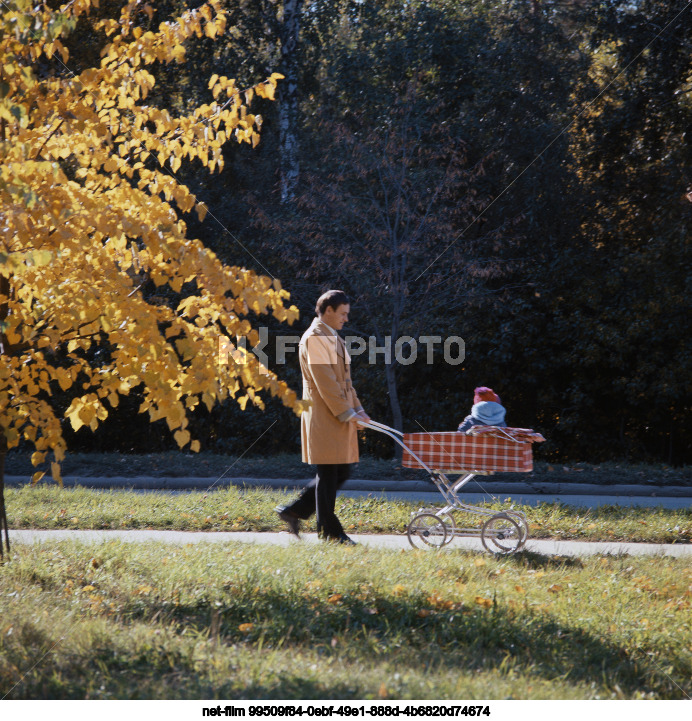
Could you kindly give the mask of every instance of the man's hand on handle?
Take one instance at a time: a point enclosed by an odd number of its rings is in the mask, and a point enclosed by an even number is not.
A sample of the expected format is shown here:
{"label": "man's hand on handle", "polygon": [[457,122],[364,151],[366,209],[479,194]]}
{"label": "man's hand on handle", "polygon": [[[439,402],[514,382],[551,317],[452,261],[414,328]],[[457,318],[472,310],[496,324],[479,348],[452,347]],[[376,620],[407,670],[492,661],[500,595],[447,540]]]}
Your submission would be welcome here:
{"label": "man's hand on handle", "polygon": [[361,422],[368,422],[371,420],[365,411],[359,411],[355,416],[350,419],[351,421],[356,423],[360,425]]}

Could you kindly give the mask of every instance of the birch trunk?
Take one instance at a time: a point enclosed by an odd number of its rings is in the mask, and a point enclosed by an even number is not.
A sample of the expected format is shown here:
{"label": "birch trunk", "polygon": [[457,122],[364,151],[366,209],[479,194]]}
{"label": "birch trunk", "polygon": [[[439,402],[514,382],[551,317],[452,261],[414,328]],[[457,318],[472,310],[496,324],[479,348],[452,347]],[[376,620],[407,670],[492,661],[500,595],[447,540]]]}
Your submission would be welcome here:
{"label": "birch trunk", "polygon": [[299,176],[297,124],[298,110],[298,44],[300,25],[300,16],[303,0],[285,0],[281,37],[282,74],[286,77],[279,85],[279,115],[280,149],[281,154],[280,165],[281,203],[287,203],[294,199]]}

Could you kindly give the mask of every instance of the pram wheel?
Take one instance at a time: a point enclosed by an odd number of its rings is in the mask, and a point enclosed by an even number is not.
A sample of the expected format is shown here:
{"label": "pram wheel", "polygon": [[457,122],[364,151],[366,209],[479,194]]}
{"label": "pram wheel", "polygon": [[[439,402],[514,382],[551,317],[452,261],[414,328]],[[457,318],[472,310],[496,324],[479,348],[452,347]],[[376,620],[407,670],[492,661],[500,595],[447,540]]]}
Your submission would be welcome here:
{"label": "pram wheel", "polygon": [[453,517],[451,513],[446,512],[444,513],[434,514],[441,519],[446,527],[447,536],[446,536],[445,545],[449,544],[455,536],[456,529],[456,525]]}
{"label": "pram wheel", "polygon": [[413,547],[418,549],[439,548],[445,545],[447,538],[448,532],[446,524],[442,520],[432,513],[418,513],[411,521],[408,526],[407,535],[410,543]]}
{"label": "pram wheel", "polygon": [[525,516],[521,511],[504,511],[508,516],[517,522],[522,532],[520,544],[516,550],[517,551],[523,548],[528,538],[529,532],[528,523]]}
{"label": "pram wheel", "polygon": [[484,523],[481,532],[481,540],[484,547],[487,551],[497,554],[508,554],[513,553],[520,549],[525,540],[522,528],[516,520],[507,514],[500,513],[493,516]]}

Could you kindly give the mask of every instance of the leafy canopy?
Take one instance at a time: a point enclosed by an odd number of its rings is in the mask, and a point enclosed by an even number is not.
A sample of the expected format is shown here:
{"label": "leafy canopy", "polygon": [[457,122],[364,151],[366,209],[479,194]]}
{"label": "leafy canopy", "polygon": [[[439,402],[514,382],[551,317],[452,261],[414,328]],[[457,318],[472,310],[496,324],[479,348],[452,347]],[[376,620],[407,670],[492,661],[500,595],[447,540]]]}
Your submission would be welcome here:
{"label": "leafy canopy", "polygon": [[[0,386],[0,427],[10,449],[24,439],[35,445],[34,466],[44,462],[51,449],[54,455],[53,478],[60,480],[59,463],[66,453],[59,416],[51,397],[56,388],[76,393],[65,413],[73,428],[96,428],[122,396],[139,386],[144,398],[140,411],[149,413],[151,420],[165,419],[180,447],[200,448],[187,429],[187,411],[233,397],[244,407],[248,401],[262,407],[261,391],[269,392],[300,413],[301,404],[289,387],[242,350],[220,357],[220,338],[245,335],[254,346],[259,337],[245,316],[251,311],[292,323],[299,312],[283,303],[290,297],[279,282],[239,267],[227,267],[197,240],[188,239],[182,215],[196,209],[202,220],[207,210],[174,175],[184,160],[197,159],[212,172],[223,167],[222,145],[231,140],[257,144],[262,118],[248,112],[253,95],[272,99],[279,74],[243,92],[231,80],[215,75],[207,83],[215,101],[179,118],[145,102],[155,83],[154,65],[184,62],[186,40],[194,34],[214,38],[223,32],[226,19],[220,0],[211,0],[151,32],[137,26],[151,8],[132,0],[122,7],[119,19],[100,19],[94,26],[110,40],[101,52],[101,64],[73,75],[63,41],[98,0],[73,0],[57,9],[23,0],[6,0],[0,10]],[[168,286],[162,303],[146,291],[155,286]],[[94,354],[96,344],[107,352]]]}

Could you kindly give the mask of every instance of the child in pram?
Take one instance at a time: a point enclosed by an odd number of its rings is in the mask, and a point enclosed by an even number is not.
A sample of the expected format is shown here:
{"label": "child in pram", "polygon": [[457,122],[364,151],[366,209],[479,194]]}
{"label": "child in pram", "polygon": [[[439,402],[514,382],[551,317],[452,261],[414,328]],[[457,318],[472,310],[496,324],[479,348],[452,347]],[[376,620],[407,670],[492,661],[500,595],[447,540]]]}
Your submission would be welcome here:
{"label": "child in pram", "polygon": [[465,433],[475,426],[487,426],[506,427],[505,417],[507,412],[502,405],[499,397],[491,388],[485,387],[477,387],[474,391],[474,399],[471,414],[466,417],[460,424],[457,430]]}

